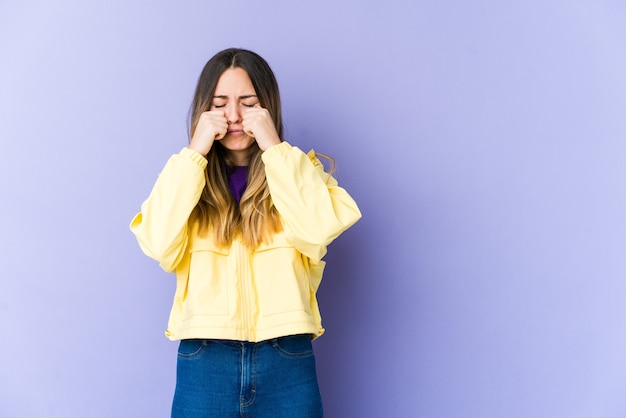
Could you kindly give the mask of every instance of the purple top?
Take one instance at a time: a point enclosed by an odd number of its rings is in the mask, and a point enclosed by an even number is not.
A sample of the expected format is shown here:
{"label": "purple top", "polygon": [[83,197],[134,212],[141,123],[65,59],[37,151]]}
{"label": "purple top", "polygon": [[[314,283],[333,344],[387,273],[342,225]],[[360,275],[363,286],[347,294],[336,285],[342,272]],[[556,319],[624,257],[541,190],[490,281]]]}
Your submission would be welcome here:
{"label": "purple top", "polygon": [[247,186],[248,166],[235,166],[233,167],[227,167],[228,179],[228,185],[232,194],[235,199],[237,203],[240,203],[241,198]]}

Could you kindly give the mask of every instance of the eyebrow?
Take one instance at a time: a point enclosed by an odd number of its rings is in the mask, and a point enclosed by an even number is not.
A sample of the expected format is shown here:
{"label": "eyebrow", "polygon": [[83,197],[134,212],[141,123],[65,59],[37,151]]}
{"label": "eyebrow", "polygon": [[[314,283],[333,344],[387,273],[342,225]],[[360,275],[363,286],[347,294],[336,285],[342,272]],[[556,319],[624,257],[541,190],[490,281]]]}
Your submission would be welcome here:
{"label": "eyebrow", "polygon": [[[246,99],[253,98],[257,98],[257,96],[252,94],[250,95],[245,95],[239,96],[239,99]],[[224,95],[216,95],[212,97],[215,99],[228,99],[228,96]]]}

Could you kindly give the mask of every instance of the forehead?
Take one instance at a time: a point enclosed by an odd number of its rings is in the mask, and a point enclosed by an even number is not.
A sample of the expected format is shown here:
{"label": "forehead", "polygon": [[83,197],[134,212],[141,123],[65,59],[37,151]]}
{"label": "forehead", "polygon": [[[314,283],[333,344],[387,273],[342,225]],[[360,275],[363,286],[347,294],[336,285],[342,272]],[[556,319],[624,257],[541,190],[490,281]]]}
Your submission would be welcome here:
{"label": "forehead", "polygon": [[241,68],[229,68],[221,75],[216,86],[215,96],[228,95],[254,95],[255,91],[251,81],[246,71]]}

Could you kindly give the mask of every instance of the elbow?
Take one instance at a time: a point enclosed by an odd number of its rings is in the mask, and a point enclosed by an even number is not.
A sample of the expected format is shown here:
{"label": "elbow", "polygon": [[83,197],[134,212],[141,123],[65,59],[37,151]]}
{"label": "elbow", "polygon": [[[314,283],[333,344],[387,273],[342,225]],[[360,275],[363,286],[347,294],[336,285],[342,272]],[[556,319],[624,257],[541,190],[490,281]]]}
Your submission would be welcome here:
{"label": "elbow", "polygon": [[158,262],[159,264],[165,271],[170,272],[174,271],[182,259],[186,245],[172,246],[158,244],[164,242],[163,240],[147,239],[140,234],[136,234],[136,238],[139,245],[144,254]]}
{"label": "elbow", "polygon": [[146,255],[158,262],[162,269],[168,272],[174,271],[180,262],[183,256],[184,248],[162,246],[156,245],[148,246],[140,242],[140,246]]}

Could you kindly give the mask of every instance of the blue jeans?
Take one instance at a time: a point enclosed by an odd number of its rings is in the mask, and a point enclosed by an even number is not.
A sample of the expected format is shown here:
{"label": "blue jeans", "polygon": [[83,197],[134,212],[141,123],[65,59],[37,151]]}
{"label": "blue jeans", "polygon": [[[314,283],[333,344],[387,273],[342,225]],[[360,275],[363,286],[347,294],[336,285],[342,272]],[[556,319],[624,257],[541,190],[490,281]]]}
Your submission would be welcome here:
{"label": "blue jeans", "polygon": [[309,335],[296,335],[278,338],[257,343],[234,341],[194,339],[181,341],[178,352],[176,388],[172,408],[172,418],[230,417],[315,418],[323,416],[321,398],[318,386],[311,340]]}

